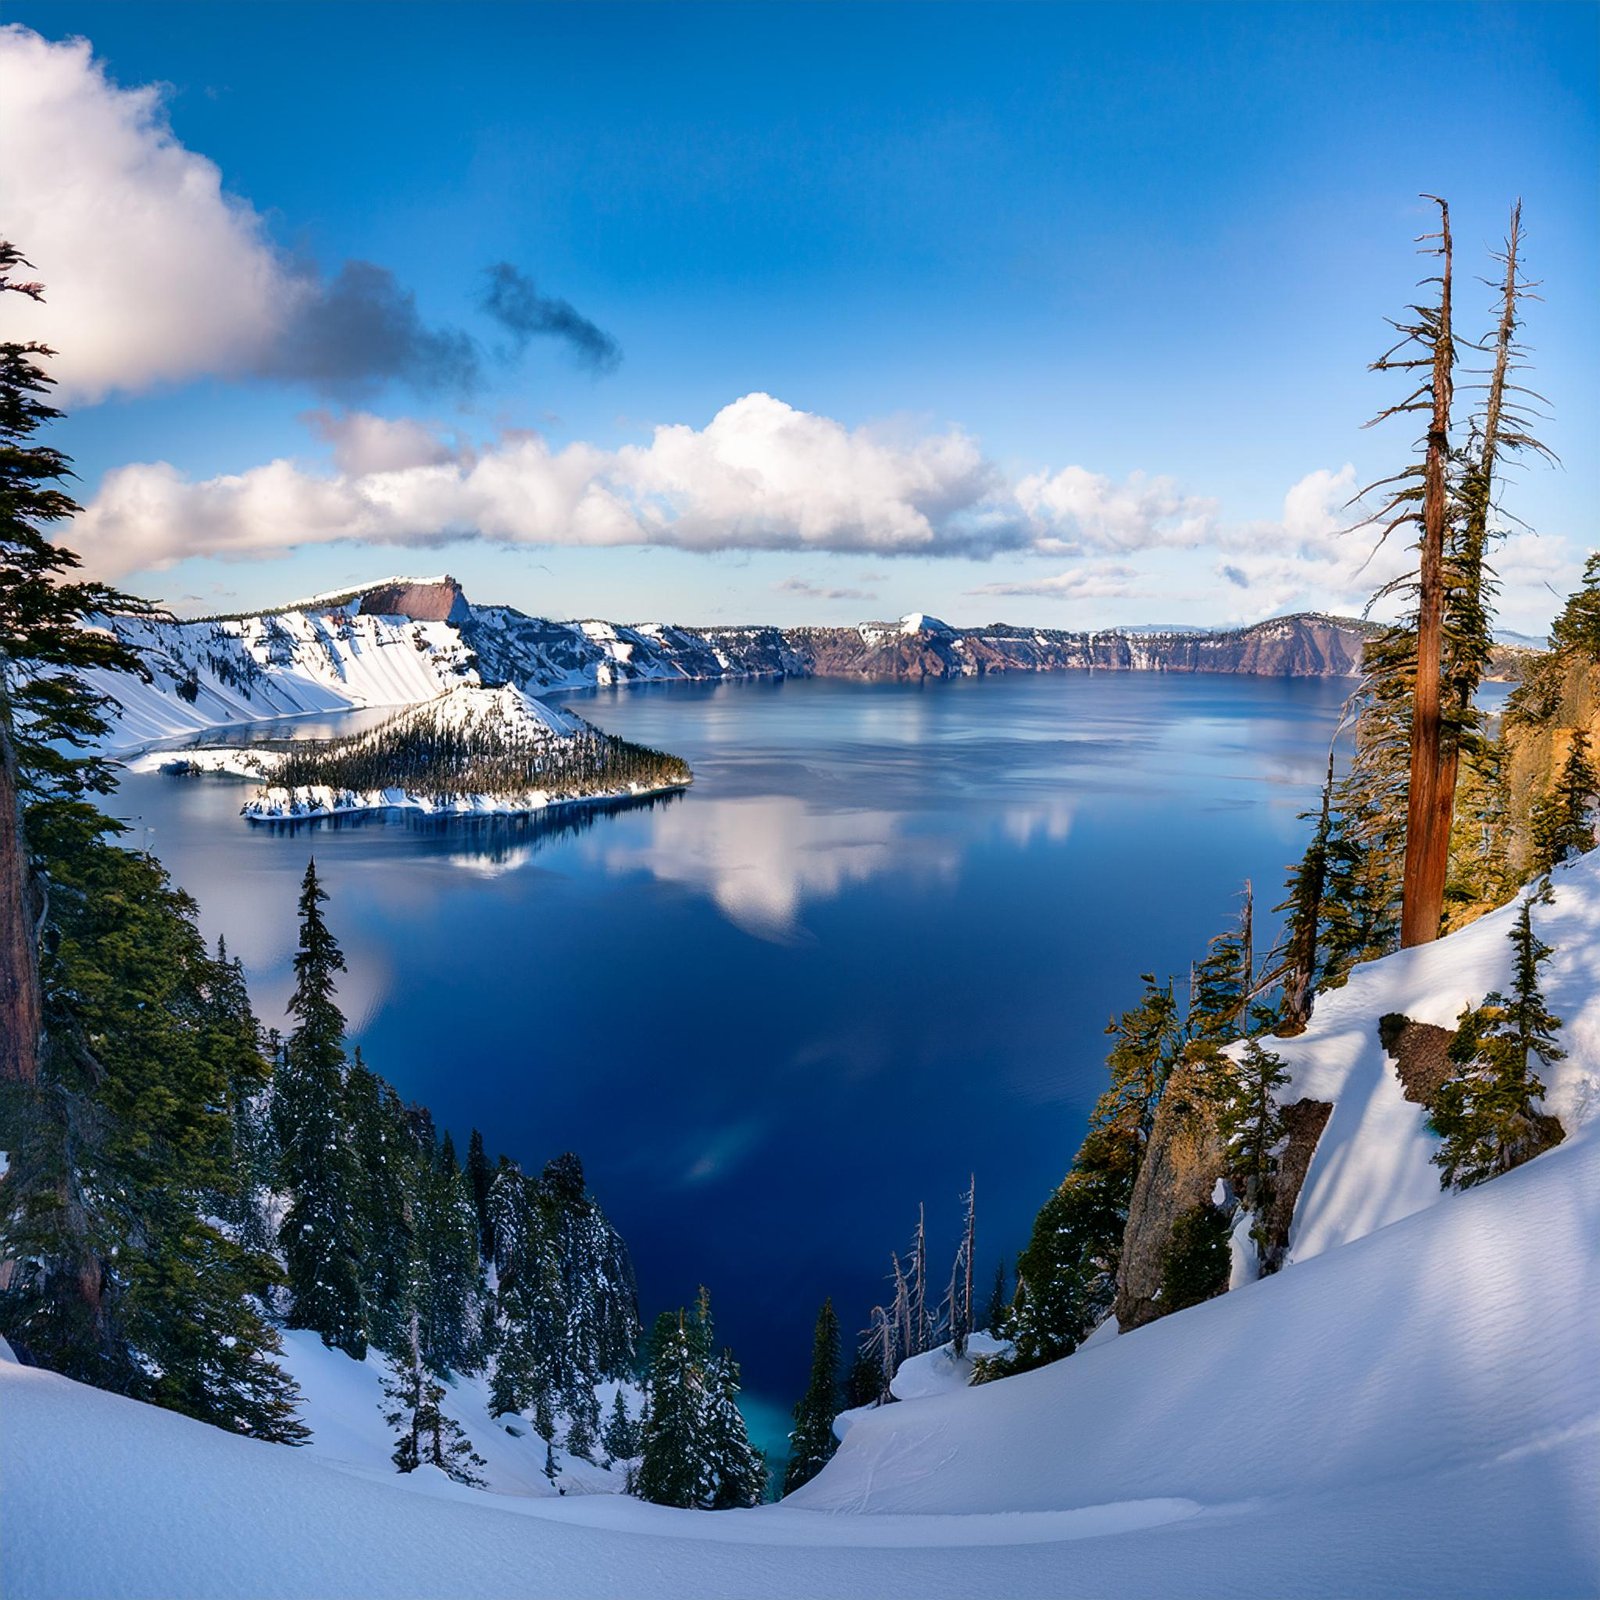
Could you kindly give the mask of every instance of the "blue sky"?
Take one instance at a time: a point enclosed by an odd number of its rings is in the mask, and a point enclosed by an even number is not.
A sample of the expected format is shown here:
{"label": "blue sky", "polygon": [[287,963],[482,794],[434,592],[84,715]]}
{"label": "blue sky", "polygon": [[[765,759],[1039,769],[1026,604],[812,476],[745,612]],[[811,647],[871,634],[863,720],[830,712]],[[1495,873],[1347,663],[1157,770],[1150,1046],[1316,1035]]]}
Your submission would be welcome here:
{"label": "blue sky", "polygon": [[[1514,196],[1525,201],[1529,270],[1545,284],[1527,328],[1561,471],[1530,470],[1509,483],[1505,510],[1533,528],[1507,548],[1505,622],[1540,628],[1597,537],[1600,11],[1594,6],[714,6],[28,5],[9,6],[0,208],[53,291],[48,323],[71,409],[58,441],[76,457],[90,515],[75,536],[95,567],[191,610],[258,604],[391,571],[455,571],[474,593],[548,613],[695,620],[849,621],[923,608],[961,622],[1225,621],[1316,603],[1347,610],[1371,584],[1339,507],[1351,489],[1405,461],[1406,428],[1361,429],[1394,390],[1365,370],[1422,269],[1411,240],[1430,224],[1419,190],[1445,194],[1456,213],[1462,332],[1488,326],[1487,259]],[[413,300],[417,339],[474,342],[473,382],[423,381],[415,361],[316,366],[305,340],[339,342],[343,264],[372,263]],[[601,371],[569,332],[516,339],[482,307],[486,269],[499,261],[620,346],[621,361]],[[171,360],[122,346],[144,314]],[[148,262],[135,303],[119,266]],[[230,200],[194,196],[210,170]]]}

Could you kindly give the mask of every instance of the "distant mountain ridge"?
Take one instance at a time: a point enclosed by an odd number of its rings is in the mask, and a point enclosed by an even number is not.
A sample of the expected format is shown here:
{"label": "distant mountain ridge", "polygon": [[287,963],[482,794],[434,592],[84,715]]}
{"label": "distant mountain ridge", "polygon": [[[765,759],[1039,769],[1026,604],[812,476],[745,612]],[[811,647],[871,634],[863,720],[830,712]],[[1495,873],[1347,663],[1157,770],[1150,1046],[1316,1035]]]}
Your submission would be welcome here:
{"label": "distant mountain ridge", "polygon": [[1225,630],[1061,630],[1001,624],[959,629],[926,614],[853,626],[625,626],[597,620],[557,621],[529,616],[511,606],[472,604],[453,576],[391,578],[256,613],[186,620],[167,615],[110,617],[103,622],[141,652],[148,678],[109,673],[96,683],[121,709],[115,742],[125,746],[241,722],[426,700],[464,683],[512,684],[533,695],[623,684],[761,677],[827,677],[916,681],[1008,673],[1070,670],[1204,672],[1303,678],[1357,677],[1363,645],[1377,630],[1374,624],[1312,612]]}

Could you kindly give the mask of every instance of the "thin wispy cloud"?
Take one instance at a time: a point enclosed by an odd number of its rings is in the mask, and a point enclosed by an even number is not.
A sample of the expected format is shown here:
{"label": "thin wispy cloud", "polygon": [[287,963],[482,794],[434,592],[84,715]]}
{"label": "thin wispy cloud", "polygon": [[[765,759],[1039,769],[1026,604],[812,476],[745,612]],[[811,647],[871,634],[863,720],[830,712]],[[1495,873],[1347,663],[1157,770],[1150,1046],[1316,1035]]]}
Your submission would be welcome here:
{"label": "thin wispy cloud", "polygon": [[853,587],[831,587],[817,584],[798,576],[791,576],[772,585],[775,591],[818,600],[877,600],[876,593]]}

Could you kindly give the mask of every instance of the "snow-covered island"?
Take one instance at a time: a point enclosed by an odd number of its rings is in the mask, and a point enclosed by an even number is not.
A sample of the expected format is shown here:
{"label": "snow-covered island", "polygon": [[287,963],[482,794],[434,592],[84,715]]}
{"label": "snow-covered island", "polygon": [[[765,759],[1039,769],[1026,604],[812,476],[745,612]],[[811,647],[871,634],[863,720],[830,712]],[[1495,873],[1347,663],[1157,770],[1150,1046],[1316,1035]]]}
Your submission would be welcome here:
{"label": "snow-covered island", "polygon": [[574,712],[555,709],[511,685],[489,688],[466,683],[428,701],[405,707],[373,729],[345,737],[242,746],[198,746],[179,752],[150,752],[131,761],[132,768],[181,775],[222,775],[258,780],[261,785],[240,812],[253,822],[294,821],[390,809],[412,810],[435,816],[528,815],[561,805],[626,801],[682,790],[693,778],[683,760],[603,733]]}

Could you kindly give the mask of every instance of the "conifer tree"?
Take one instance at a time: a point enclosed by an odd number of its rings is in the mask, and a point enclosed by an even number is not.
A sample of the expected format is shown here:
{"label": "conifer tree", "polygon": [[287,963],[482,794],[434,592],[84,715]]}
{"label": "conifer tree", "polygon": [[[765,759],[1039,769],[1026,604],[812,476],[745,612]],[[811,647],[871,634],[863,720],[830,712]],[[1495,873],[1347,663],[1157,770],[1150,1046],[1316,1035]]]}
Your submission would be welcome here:
{"label": "conifer tree", "polygon": [[639,1424],[630,1415],[620,1384],[614,1394],[612,1406],[608,1415],[601,1442],[611,1465],[619,1461],[630,1461],[638,1457],[641,1447],[641,1432]]}
{"label": "conifer tree", "polygon": [[1006,1267],[1003,1259],[996,1263],[995,1273],[985,1313],[984,1327],[992,1337],[1000,1338],[1006,1322],[1008,1309]]}
{"label": "conifer tree", "polygon": [[809,1383],[794,1412],[795,1428],[790,1434],[791,1452],[782,1484],[785,1496],[815,1476],[838,1449],[832,1424],[840,1408],[839,1389],[840,1329],[830,1298],[825,1301],[816,1320]]}
{"label": "conifer tree", "polygon": [[767,1486],[765,1457],[749,1443],[747,1428],[736,1401],[741,1389],[739,1368],[730,1350],[724,1350],[709,1363],[702,1381],[702,1412],[698,1428],[708,1478],[700,1502],[712,1511],[753,1506],[760,1502]]}
{"label": "conifer tree", "polygon": [[365,1244],[360,1263],[361,1294],[370,1340],[384,1351],[403,1351],[407,1346],[414,1297],[410,1266],[417,1248],[421,1153],[396,1092],[367,1067],[358,1048],[344,1082],[345,1118],[360,1182],[361,1236]]}
{"label": "conifer tree", "polygon": [[428,1369],[422,1355],[417,1321],[414,1315],[410,1323],[407,1353],[382,1383],[383,1391],[390,1404],[384,1419],[399,1435],[392,1458],[401,1473],[409,1473],[426,1464],[436,1467],[456,1481],[473,1487],[483,1487],[484,1480],[474,1469],[486,1466],[457,1423],[442,1411],[446,1388]]}
{"label": "conifer tree", "polygon": [[[1309,1019],[1326,960],[1322,937],[1329,870],[1329,850],[1333,829],[1332,805],[1335,775],[1335,750],[1330,747],[1316,823],[1304,854],[1287,881],[1288,898],[1274,910],[1288,913],[1283,934],[1284,971],[1280,1005],[1282,1030],[1291,1033],[1302,1031]],[[1302,821],[1313,814],[1302,813]]]}
{"label": "conifer tree", "polygon": [[708,1477],[699,1425],[704,1409],[703,1378],[685,1313],[662,1312],[653,1327],[648,1381],[649,1401],[644,1424],[636,1491],[641,1498],[659,1504],[687,1508],[700,1505]]}
{"label": "conifer tree", "polygon": [[1239,1057],[1220,1077],[1217,1122],[1224,1144],[1229,1172],[1240,1188],[1245,1208],[1258,1213],[1265,1203],[1276,1168],[1276,1151],[1285,1130],[1275,1095],[1289,1077],[1281,1059],[1252,1038],[1245,1042]]}
{"label": "conifer tree", "polygon": [[1192,1038],[1210,1041],[1226,1041],[1245,1031],[1255,975],[1253,939],[1253,893],[1248,879],[1244,887],[1240,913],[1235,926],[1211,940],[1208,955],[1197,967],[1187,1029]]}
{"label": "conifer tree", "polygon": [[973,1280],[976,1245],[975,1226],[975,1175],[969,1180],[969,1188],[964,1198],[964,1221],[946,1297],[946,1322],[953,1351],[957,1358],[965,1358],[974,1318],[974,1291]]}
{"label": "conifer tree", "polygon": [[571,1414],[565,1440],[565,1450],[569,1456],[592,1461],[597,1447],[597,1441],[591,1408],[579,1406]]}
{"label": "conifer tree", "polygon": [[366,1356],[367,1334],[359,1265],[365,1245],[361,1179],[345,1114],[344,1071],[344,1019],[335,999],[335,974],[346,969],[343,957],[320,910],[328,898],[309,862],[299,899],[300,939],[294,962],[296,985],[288,1006],[296,1024],[288,1040],[274,1098],[281,1178],[291,1199],[279,1233],[291,1292],[289,1325],[318,1331],[327,1346],[339,1348],[358,1360]]}
{"label": "conifer tree", "polygon": [[290,1442],[305,1435],[293,1417],[296,1393],[277,1363],[279,1339],[267,1319],[266,1297],[280,1280],[276,1264],[217,1224],[238,1208],[240,1176],[234,1165],[234,1098],[264,1085],[267,1064],[248,1044],[247,1018],[220,1025],[216,1012],[230,976],[205,949],[188,899],[172,888],[158,862],[105,844],[97,827],[66,808],[43,819],[36,841],[51,864],[54,941],[44,960],[45,1040],[37,1104],[49,1117],[16,1119],[6,1129],[10,1166],[0,1190],[0,1233],[9,1265],[0,1297],[0,1326],[36,1360],[76,1378],[173,1408],[226,1428]]}
{"label": "conifer tree", "polygon": [[457,1161],[448,1132],[437,1151],[423,1149],[419,1166],[416,1197],[416,1237],[424,1268],[420,1299],[423,1358],[431,1370],[446,1375],[475,1368],[481,1353],[480,1302],[481,1273],[478,1220],[469,1184]]}
{"label": "conifer tree", "polygon": [[[75,804],[79,823],[99,834],[118,831],[118,824],[81,802],[115,787],[110,765],[94,748],[108,730],[108,698],[90,689],[82,674],[87,668],[142,673],[138,657],[106,630],[81,626],[96,614],[145,610],[143,603],[106,586],[73,579],[81,558],[47,532],[80,509],[59,486],[70,474],[70,460],[57,449],[33,442],[38,429],[62,416],[46,399],[54,383],[43,365],[55,352],[38,342],[0,341],[0,1085],[36,1083],[44,1024],[38,960],[39,922],[45,907],[39,851],[29,848],[25,812]],[[11,242],[0,239],[0,291],[43,300],[43,287],[18,275],[30,265]]]}
{"label": "conifer tree", "polygon": [[1582,727],[1574,732],[1566,759],[1550,793],[1534,808],[1531,827],[1534,871],[1541,875],[1572,857],[1595,848],[1593,808],[1600,791],[1600,778],[1589,758],[1589,735]]}
{"label": "conifer tree", "polygon": [[470,1133],[467,1172],[478,1221],[480,1255],[484,1261],[492,1261],[494,1257],[494,1242],[488,1207],[488,1198],[495,1171],[486,1154],[482,1135],[475,1127]]}
{"label": "conifer tree", "polygon": [[1566,1054],[1555,1042],[1561,1020],[1550,1013],[1539,985],[1539,969],[1553,953],[1531,927],[1532,893],[1523,899],[1509,938],[1514,951],[1511,995],[1491,993],[1480,1007],[1464,1010],[1449,1052],[1456,1069],[1435,1097],[1429,1121],[1443,1141],[1433,1160],[1440,1166],[1442,1186],[1469,1187],[1509,1170],[1560,1139],[1559,1129],[1535,1112],[1534,1103],[1545,1091],[1534,1064],[1550,1065]]}

